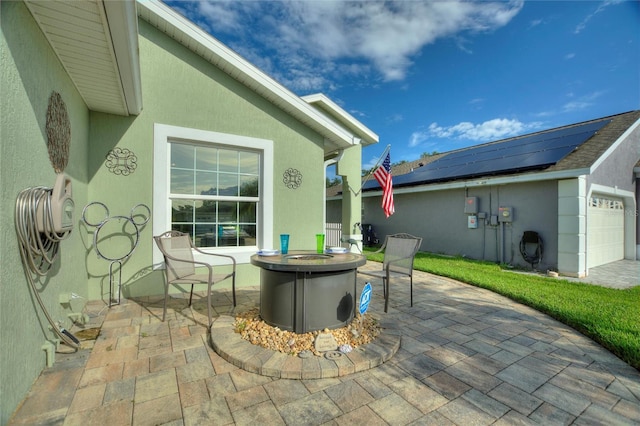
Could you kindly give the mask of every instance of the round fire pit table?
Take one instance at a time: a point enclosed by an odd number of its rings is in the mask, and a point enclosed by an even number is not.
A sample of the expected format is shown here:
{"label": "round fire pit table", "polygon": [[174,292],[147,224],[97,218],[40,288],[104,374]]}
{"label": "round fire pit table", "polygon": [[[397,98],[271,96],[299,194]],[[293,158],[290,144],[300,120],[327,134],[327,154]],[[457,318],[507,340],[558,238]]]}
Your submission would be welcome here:
{"label": "round fire pit table", "polygon": [[260,293],[260,315],[267,324],[300,334],[318,330],[339,328],[349,324],[355,316],[356,280],[357,267],[366,264],[366,257],[356,253],[334,254],[322,254],[304,251],[295,251],[285,255],[269,256],[252,255],[251,263],[261,268]]}

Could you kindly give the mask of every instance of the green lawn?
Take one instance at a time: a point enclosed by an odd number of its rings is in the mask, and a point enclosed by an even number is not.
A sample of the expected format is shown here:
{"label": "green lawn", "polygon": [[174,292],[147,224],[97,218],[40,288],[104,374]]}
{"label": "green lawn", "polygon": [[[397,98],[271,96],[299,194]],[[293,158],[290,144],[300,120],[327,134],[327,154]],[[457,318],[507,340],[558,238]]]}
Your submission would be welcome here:
{"label": "green lawn", "polygon": [[[498,264],[455,257],[440,256],[421,252],[415,258],[414,269],[454,279],[495,292],[547,314],[591,338],[632,366],[640,371],[640,286],[624,290],[619,290],[565,280],[506,271]],[[375,254],[365,250],[368,260],[382,261],[382,254]]]}

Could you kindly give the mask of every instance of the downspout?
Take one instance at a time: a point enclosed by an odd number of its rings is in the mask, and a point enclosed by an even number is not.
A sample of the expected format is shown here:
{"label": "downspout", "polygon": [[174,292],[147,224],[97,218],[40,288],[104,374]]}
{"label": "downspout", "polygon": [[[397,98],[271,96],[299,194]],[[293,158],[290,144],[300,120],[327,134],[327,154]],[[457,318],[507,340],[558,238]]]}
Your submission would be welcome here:
{"label": "downspout", "polygon": [[[326,171],[328,167],[337,163],[341,160],[344,154],[344,149],[340,149],[335,157],[324,161],[324,173],[323,182],[326,182],[327,175]],[[323,232],[326,236],[326,189],[325,187],[323,198]]]}

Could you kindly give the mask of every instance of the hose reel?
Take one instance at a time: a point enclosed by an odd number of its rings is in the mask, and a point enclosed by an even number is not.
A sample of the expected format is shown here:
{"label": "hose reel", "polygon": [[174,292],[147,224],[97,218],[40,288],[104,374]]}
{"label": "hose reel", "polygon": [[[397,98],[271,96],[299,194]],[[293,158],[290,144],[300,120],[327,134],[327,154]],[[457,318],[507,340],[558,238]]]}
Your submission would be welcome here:
{"label": "hose reel", "polygon": [[543,243],[542,239],[538,233],[534,231],[525,231],[520,242],[520,252],[524,260],[532,266],[532,269],[535,269],[535,265],[540,263],[543,257]]}

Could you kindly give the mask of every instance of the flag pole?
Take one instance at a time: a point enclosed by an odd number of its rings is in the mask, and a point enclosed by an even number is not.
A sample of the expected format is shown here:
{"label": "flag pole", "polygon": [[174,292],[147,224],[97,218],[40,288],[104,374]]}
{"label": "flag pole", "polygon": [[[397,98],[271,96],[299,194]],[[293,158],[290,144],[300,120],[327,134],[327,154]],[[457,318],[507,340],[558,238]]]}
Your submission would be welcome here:
{"label": "flag pole", "polygon": [[371,170],[364,180],[361,184],[361,188],[356,192],[352,189],[350,185],[348,186],[350,191],[356,196],[358,196],[362,190],[364,186],[370,178],[372,174],[376,171],[380,164],[384,159],[389,152],[391,147],[390,143],[387,146],[380,157],[375,165]]}

